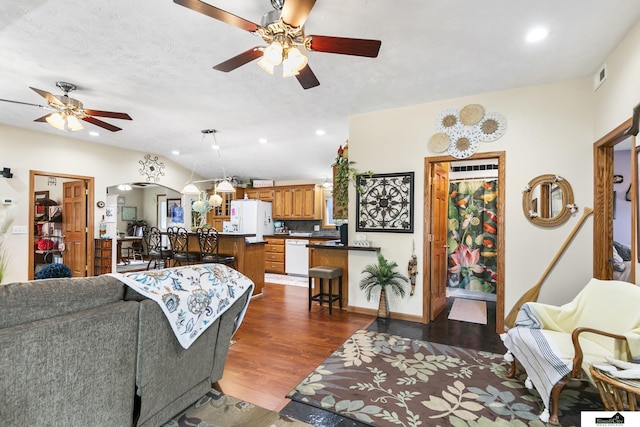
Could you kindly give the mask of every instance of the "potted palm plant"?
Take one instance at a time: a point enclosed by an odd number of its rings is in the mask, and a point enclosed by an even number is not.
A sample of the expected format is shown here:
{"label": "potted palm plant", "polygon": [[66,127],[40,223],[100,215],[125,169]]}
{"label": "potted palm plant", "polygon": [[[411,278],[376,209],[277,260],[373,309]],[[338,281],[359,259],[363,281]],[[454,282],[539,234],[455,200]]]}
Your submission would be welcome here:
{"label": "potted palm plant", "polygon": [[404,283],[409,283],[409,279],[405,276],[395,270],[398,266],[396,262],[389,263],[384,257],[378,249],[377,254],[377,263],[367,265],[362,272],[364,276],[359,283],[360,289],[365,291],[368,299],[370,299],[372,294],[376,287],[380,286],[380,291],[377,316],[379,320],[387,321],[389,317],[389,309],[388,292],[392,292],[399,297],[404,297],[405,293]]}

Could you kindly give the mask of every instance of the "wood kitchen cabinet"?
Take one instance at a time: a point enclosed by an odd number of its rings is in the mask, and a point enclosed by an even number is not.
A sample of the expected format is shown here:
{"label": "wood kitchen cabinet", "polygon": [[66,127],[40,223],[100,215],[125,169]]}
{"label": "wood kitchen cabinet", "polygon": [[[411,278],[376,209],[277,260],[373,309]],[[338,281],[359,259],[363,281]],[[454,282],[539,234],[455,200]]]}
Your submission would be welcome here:
{"label": "wood kitchen cabinet", "polygon": [[[232,200],[241,199],[244,197],[244,190],[237,187],[236,192],[230,193],[219,193],[222,198],[222,204],[218,207],[213,208],[207,215],[207,223],[218,230],[219,232],[223,231],[223,221],[230,221],[230,208]],[[207,194],[208,198],[211,194]]]}
{"label": "wood kitchen cabinet", "polygon": [[273,215],[274,219],[317,220],[322,219],[322,190],[320,186],[313,184],[305,185],[286,186],[274,188],[274,208]]}
{"label": "wood kitchen cabinet", "polygon": [[309,186],[297,186],[292,189],[293,197],[293,210],[292,215],[293,219],[321,219],[321,191],[318,186],[313,185]]}
{"label": "wood kitchen cabinet", "polygon": [[273,202],[274,196],[274,187],[269,187],[267,188],[259,188],[245,189],[244,194],[250,199],[252,199],[264,201]]}
{"label": "wood kitchen cabinet", "polygon": [[285,239],[279,238],[266,237],[265,256],[265,271],[270,273],[285,274]]}
{"label": "wood kitchen cabinet", "polygon": [[245,189],[244,193],[250,199],[254,199],[272,202],[273,212],[273,218],[276,220],[322,220],[322,202],[323,196],[322,187],[314,184],[305,184],[303,185],[279,186],[264,188]]}
{"label": "wood kitchen cabinet", "polygon": [[284,187],[274,188],[273,215],[274,219],[288,219],[292,218],[293,214],[293,201],[292,197],[291,187],[288,186]]}

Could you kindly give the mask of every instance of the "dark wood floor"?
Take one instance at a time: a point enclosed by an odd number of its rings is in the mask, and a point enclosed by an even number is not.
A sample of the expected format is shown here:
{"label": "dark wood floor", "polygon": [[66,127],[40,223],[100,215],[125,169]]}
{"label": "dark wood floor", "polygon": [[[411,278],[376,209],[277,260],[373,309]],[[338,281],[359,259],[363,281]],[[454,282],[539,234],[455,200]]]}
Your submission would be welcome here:
{"label": "dark wood floor", "polygon": [[448,302],[447,309],[433,323],[425,324],[396,320],[378,322],[375,317],[336,310],[329,316],[327,306],[321,307],[314,303],[312,311],[308,311],[307,288],[294,286],[266,284],[262,295],[252,299],[242,325],[233,339],[236,343],[230,347],[223,378],[220,383],[223,392],[263,407],[290,415],[314,425],[351,426],[360,425],[323,411],[314,410],[306,405],[292,403],[284,397],[317,366],[358,329],[369,329],[416,339],[499,353],[506,352],[499,337],[495,332],[495,303],[488,303],[488,325],[480,325],[446,319],[452,301]]}

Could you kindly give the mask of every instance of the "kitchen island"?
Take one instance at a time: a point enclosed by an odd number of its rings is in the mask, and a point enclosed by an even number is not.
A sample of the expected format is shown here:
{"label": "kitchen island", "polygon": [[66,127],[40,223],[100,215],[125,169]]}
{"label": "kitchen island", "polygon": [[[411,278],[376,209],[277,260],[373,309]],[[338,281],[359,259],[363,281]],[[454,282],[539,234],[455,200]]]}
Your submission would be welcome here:
{"label": "kitchen island", "polygon": [[[342,245],[338,240],[324,242],[306,245],[309,249],[309,268],[320,266],[329,266],[342,268],[342,307],[347,310],[351,311],[348,304],[349,298],[349,251],[355,251],[374,252],[381,248],[377,247],[367,247]],[[334,302],[334,308],[337,308],[338,302]]]}
{"label": "kitchen island", "polygon": [[219,233],[219,253],[233,255],[235,258],[235,263],[236,269],[254,282],[255,287],[252,295],[261,294],[264,286],[265,270],[265,241],[251,242],[247,242],[246,237],[252,237],[256,235],[250,235],[234,233]]}
{"label": "kitchen island", "polygon": [[[265,266],[264,241],[254,242],[247,242],[246,237],[255,237],[255,234],[246,234],[226,232],[222,232],[218,234],[219,238],[219,253],[235,256],[235,269],[253,281],[255,285],[253,295],[261,294],[264,286]],[[190,251],[195,251],[199,252],[199,246],[196,232],[190,232],[188,246]]]}

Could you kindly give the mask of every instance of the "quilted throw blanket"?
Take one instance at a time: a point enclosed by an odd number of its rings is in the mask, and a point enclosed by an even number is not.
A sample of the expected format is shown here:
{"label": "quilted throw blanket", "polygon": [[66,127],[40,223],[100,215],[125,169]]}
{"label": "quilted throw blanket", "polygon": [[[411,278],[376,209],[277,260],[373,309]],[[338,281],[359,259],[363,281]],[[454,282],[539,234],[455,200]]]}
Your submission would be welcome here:
{"label": "quilted throw blanket", "polygon": [[[168,268],[159,270],[109,274],[142,295],[157,302],[166,316],[181,346],[186,349],[220,316],[248,289],[249,294],[253,292],[254,284],[250,279],[237,271],[221,264],[197,264],[199,265]],[[234,331],[240,326],[248,305],[248,301],[237,319]]]}

